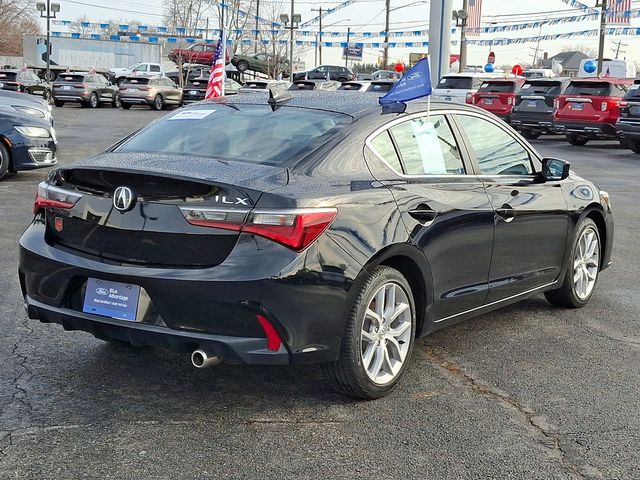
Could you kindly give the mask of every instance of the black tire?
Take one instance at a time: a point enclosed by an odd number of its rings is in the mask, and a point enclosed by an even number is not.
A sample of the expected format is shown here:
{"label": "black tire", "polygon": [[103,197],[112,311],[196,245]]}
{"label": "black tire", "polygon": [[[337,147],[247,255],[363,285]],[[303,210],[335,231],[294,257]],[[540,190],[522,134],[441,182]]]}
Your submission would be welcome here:
{"label": "black tire", "polygon": [[629,149],[629,140],[625,138],[623,139],[619,139],[619,141],[621,148],[625,149]]}
{"label": "black tire", "polygon": [[[359,399],[375,399],[386,395],[391,392],[400,380],[409,364],[415,339],[416,323],[415,305],[411,288],[404,276],[398,271],[390,267],[380,266],[375,269],[363,284],[350,312],[340,351],[338,361],[321,365],[322,372],[330,385],[339,393]],[[368,375],[363,364],[362,353],[362,339],[361,334],[366,318],[365,314],[377,291],[388,284],[401,287],[407,296],[411,318],[411,328],[408,351],[400,369],[392,380],[384,384],[375,383]]]}
{"label": "black tire", "polygon": [[249,67],[248,63],[247,62],[243,60],[239,60],[236,66],[237,70],[243,73],[247,71]]}
{"label": "black tire", "polygon": [[580,135],[571,134],[567,134],[566,137],[567,142],[575,146],[583,146],[587,144],[589,140],[588,137]]}
{"label": "black tire", "polygon": [[521,131],[523,137],[529,140],[533,140],[537,139],[541,136],[541,132],[534,130],[526,129]]}
{"label": "black tire", "polygon": [[65,102],[55,99],[54,98],[54,102],[53,102],[56,107],[63,107]]}
{"label": "black tire", "polygon": [[[570,256],[565,261],[566,272],[561,286],[557,289],[545,292],[545,297],[551,304],[566,308],[582,308],[587,304],[592,296],[596,286],[601,266],[602,250],[602,245],[598,228],[594,221],[589,218],[585,218],[578,226],[576,230],[576,234],[574,238]],[[578,248],[578,241],[586,230],[595,232],[598,243],[598,257],[599,263],[595,280],[595,283],[591,292],[586,298],[580,298],[576,292],[576,288],[574,278],[574,264],[576,255]]]}
{"label": "black tire", "polygon": [[127,110],[131,109],[132,105],[128,103],[124,102],[121,101],[121,108]]}
{"label": "black tire", "polygon": [[341,83],[349,81],[348,80],[348,79],[344,77],[341,77],[336,80]]}
{"label": "black tire", "polygon": [[640,141],[636,140],[629,140],[629,147],[634,153],[639,154],[640,154]]}
{"label": "black tire", "polygon": [[0,181],[6,176],[9,170],[10,158],[10,154],[5,145],[0,142]]}
{"label": "black tire", "polygon": [[164,105],[164,100],[162,96],[158,94],[155,97],[152,104],[151,103],[151,108],[157,111],[160,111],[164,109],[165,103]]}
{"label": "black tire", "polygon": [[112,102],[112,107],[115,108],[120,108],[122,103],[120,97],[121,96],[117,93],[115,93]]}
{"label": "black tire", "polygon": [[43,92],[42,96],[45,101],[49,103],[51,98],[51,92],[47,89],[46,88]]}

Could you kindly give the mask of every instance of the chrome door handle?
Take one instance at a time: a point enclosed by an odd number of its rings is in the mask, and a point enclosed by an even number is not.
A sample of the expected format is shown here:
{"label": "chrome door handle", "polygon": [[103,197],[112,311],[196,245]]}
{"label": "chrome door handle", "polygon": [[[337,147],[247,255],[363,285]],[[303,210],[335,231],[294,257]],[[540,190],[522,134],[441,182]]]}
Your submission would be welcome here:
{"label": "chrome door handle", "polygon": [[501,219],[507,223],[511,223],[515,218],[516,214],[516,210],[512,208],[512,206],[508,204],[504,204],[503,206],[496,210],[496,215]]}

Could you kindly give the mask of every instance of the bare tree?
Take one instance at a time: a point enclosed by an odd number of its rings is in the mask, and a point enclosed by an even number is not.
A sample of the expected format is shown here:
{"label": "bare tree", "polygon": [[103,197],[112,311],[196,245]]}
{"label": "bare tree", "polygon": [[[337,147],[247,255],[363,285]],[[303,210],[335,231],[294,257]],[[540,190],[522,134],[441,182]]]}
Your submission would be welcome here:
{"label": "bare tree", "polygon": [[206,13],[211,11],[211,6],[209,1],[205,0],[164,0],[164,16],[166,25],[175,32],[178,27],[184,27],[188,35],[195,35],[198,28],[203,28],[206,21]]}
{"label": "bare tree", "polygon": [[581,44],[576,44],[574,45],[569,45],[562,48],[561,52],[571,52],[575,51],[582,52],[590,58],[597,58],[598,52],[596,48],[587,45]]}
{"label": "bare tree", "polygon": [[82,15],[69,25],[69,30],[73,33],[79,33],[82,38],[88,37],[92,33],[96,30],[91,26],[89,17],[86,15]]}
{"label": "bare tree", "polygon": [[29,0],[0,0],[0,30],[2,33],[0,36],[0,55],[9,55],[18,56],[22,54],[22,34],[36,34],[40,33],[39,25],[35,18],[35,9],[33,3]]}

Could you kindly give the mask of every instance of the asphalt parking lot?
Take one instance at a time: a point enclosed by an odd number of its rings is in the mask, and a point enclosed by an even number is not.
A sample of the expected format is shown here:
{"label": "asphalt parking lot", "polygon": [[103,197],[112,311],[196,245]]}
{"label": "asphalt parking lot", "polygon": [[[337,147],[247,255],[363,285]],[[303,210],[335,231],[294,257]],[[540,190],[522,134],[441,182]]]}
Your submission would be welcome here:
{"label": "asphalt parking lot", "polygon": [[[35,187],[47,171],[21,173],[0,183],[0,460],[0,478],[39,479],[327,478],[554,479],[577,478],[640,479],[640,209],[640,157],[612,142],[594,142],[585,147],[571,147],[559,137],[543,137],[533,143],[545,155],[569,159],[576,172],[596,181],[611,194],[616,221],[613,266],[602,275],[591,303],[585,309],[568,311],[552,307],[540,296],[440,332],[417,343],[410,370],[394,394],[374,402],[355,402],[337,395],[324,383],[318,368],[223,366],[202,371],[193,369],[187,356],[159,350],[116,348],[81,332],[64,332],[61,327],[26,320],[17,278],[17,241],[30,219]],[[164,113],[135,108],[130,111],[67,107],[54,109],[62,165],[97,152]],[[522,244],[522,256],[536,245]]]}

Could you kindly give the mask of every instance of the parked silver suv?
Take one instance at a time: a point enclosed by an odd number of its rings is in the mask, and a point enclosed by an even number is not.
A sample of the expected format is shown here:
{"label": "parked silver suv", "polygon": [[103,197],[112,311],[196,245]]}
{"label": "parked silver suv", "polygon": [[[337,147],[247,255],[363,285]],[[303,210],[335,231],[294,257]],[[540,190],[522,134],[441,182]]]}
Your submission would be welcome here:
{"label": "parked silver suv", "polygon": [[156,110],[161,110],[168,105],[182,105],[183,92],[171,79],[164,77],[149,77],[131,76],[125,78],[120,84],[120,98],[122,108],[128,109],[135,104],[147,105]]}

